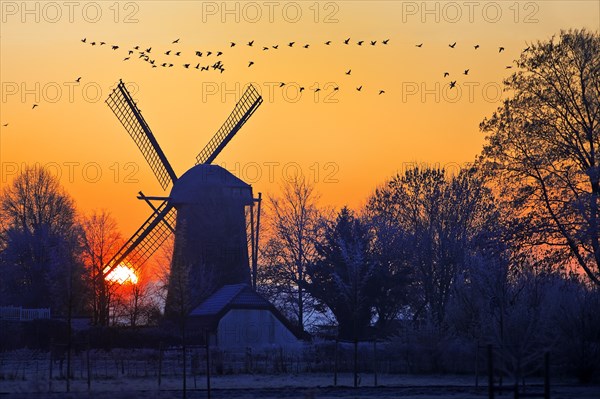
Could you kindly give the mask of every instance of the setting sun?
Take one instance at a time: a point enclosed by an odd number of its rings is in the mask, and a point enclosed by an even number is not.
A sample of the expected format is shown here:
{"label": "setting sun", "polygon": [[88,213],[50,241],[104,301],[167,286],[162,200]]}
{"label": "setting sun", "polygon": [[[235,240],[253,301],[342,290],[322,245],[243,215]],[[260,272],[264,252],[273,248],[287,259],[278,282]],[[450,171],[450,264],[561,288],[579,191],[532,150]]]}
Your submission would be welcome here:
{"label": "setting sun", "polygon": [[105,278],[108,281],[115,282],[121,284],[130,283],[137,284],[138,278],[134,270],[130,267],[126,265],[120,264],[111,271]]}

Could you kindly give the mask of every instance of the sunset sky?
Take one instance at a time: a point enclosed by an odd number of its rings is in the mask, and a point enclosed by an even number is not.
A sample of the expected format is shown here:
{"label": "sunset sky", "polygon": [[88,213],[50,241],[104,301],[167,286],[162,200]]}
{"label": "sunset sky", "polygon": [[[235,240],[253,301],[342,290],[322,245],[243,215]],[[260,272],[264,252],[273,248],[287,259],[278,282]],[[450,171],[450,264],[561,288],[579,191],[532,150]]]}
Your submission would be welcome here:
{"label": "sunset sky", "polygon": [[[502,103],[501,83],[514,69],[507,69],[531,41],[545,40],[562,29],[583,28],[598,30],[600,23],[599,1],[545,1],[447,2],[371,1],[226,2],[172,1],[25,2],[0,1],[0,142],[1,186],[8,185],[20,167],[37,162],[50,166],[83,213],[102,207],[111,211],[128,237],[150,213],[148,206],[134,197],[141,190],[148,195],[165,195],[137,147],[104,102],[119,78],[127,82],[140,109],[179,176],[194,164],[195,157],[229,115],[245,85],[252,82],[261,92],[265,102],[216,160],[265,196],[276,194],[282,178],[298,169],[315,182],[325,205],[359,207],[376,186],[411,162],[458,166],[474,160],[484,141],[477,125]],[[148,49],[157,69],[138,57],[137,51],[124,61],[135,45]],[[196,71],[195,64],[210,65],[220,59],[226,71]],[[450,89],[447,83],[457,80],[456,88]],[[173,63],[174,67],[161,67],[162,62]]]}

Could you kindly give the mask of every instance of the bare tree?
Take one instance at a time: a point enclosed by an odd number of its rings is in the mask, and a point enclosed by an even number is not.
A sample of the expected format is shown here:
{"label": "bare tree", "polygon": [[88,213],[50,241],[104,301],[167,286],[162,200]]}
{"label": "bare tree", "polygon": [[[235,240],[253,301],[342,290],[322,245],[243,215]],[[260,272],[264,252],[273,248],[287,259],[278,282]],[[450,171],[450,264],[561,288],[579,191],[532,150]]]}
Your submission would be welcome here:
{"label": "bare tree", "polygon": [[[268,207],[266,211],[268,223],[267,239],[261,253],[262,263],[260,273],[263,284],[259,288],[263,293],[272,298],[278,297],[281,305],[281,296],[286,297],[283,301],[283,307],[287,314],[292,313],[297,318],[299,330],[304,331],[307,308],[307,300],[312,301],[304,290],[303,286],[307,278],[305,273],[307,265],[313,261],[316,253],[315,246],[319,236],[321,213],[317,205],[319,197],[312,184],[303,177],[298,177],[283,183],[281,196],[270,197]],[[309,302],[308,309],[313,310],[313,303]]]}
{"label": "bare tree", "polygon": [[115,287],[104,279],[103,270],[112,257],[120,247],[123,240],[118,228],[116,221],[109,212],[105,210],[100,211],[94,211],[89,215],[83,217],[81,222],[83,229],[82,244],[84,261],[90,278],[92,291],[91,304],[93,319],[93,323],[105,326],[109,324],[109,312],[111,301],[111,297]]}
{"label": "bare tree", "polygon": [[600,34],[582,30],[568,30],[549,40],[530,44],[516,62],[519,70],[505,81],[505,88],[513,94],[490,118],[483,121],[480,127],[487,135],[483,155],[492,171],[499,176],[498,185],[502,187],[504,203],[513,205],[511,210],[523,220],[520,237],[522,245],[550,248],[570,255],[573,261],[581,267],[593,282],[600,285],[600,228],[599,224],[600,164]]}

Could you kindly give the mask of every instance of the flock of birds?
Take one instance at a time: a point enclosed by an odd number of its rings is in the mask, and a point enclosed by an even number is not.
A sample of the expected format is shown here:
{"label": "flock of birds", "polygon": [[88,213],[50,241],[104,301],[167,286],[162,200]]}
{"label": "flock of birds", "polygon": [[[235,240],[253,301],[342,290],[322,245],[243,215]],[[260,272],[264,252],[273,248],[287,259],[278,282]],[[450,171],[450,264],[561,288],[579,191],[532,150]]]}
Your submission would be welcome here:
{"label": "flock of birds", "polygon": [[[127,49],[127,53],[122,61],[129,61],[135,57],[147,63],[153,68],[171,68],[177,66],[187,69],[195,69],[201,71],[218,71],[221,73],[225,72],[225,65],[220,57],[223,55],[225,50],[213,51],[204,51],[196,50],[195,53],[196,58],[193,62],[177,63],[177,57],[182,57],[182,51],[177,50],[176,45],[180,43],[179,38],[171,42],[174,48],[166,51],[162,54],[159,52],[152,52],[152,47],[144,48],[137,46]],[[345,45],[367,46],[388,45],[390,39],[364,41],[366,40],[352,41],[350,37],[338,43]],[[275,51],[281,48],[279,44],[264,46],[255,45],[255,39],[241,45],[262,49],[262,51]],[[118,50],[120,45],[109,45],[105,42],[88,41],[87,38],[83,38],[80,42],[94,46],[102,46],[106,45],[113,50]],[[300,48],[309,49],[312,44],[299,44],[292,41],[283,46],[291,48],[295,47]],[[456,88],[457,80],[450,80],[449,89]],[[163,54],[169,58],[167,62],[157,61]],[[247,68],[253,67],[256,63],[252,60],[248,60]],[[210,62],[204,62],[204,59],[208,60],[213,54],[215,62],[211,64]],[[456,48],[457,42],[448,44],[448,47],[452,49]],[[363,84],[355,88],[357,92],[363,92]],[[333,41],[329,40],[322,43],[327,46],[333,45]],[[230,42],[229,49],[239,45],[235,42]],[[378,89],[377,92],[380,95],[387,93],[382,89]],[[425,43],[419,43],[414,46],[421,49]],[[466,69],[462,72],[466,77],[469,73],[470,69]],[[443,74],[444,78],[450,77],[450,73],[446,71]],[[506,49],[502,46],[498,48],[499,54]],[[479,50],[480,44],[474,44],[474,50]],[[351,76],[352,69],[350,69],[344,73]],[[338,91],[340,86],[334,86],[332,91]],[[313,92],[319,92],[322,88],[316,87]],[[279,87],[284,87],[287,83],[281,82]],[[305,90],[302,85],[299,90],[301,92]],[[506,69],[512,68],[512,65],[507,65]],[[529,51],[529,47],[524,50]]]}
{"label": "flock of birds", "polygon": [[[180,41],[179,37],[171,42],[175,49],[169,49],[162,54],[159,52],[152,52],[152,47],[144,48],[138,45],[128,49],[123,61],[131,61],[134,57],[147,63],[153,68],[170,68],[175,67],[176,57],[182,57],[182,51],[177,51],[176,46]],[[220,57],[224,54],[224,51],[204,51],[196,50],[194,53],[197,58],[192,62],[182,63],[176,65],[188,69],[195,69],[201,71],[218,71],[221,73],[225,72],[225,65]],[[256,48],[262,48],[262,51],[277,51],[280,47],[279,43],[267,46],[255,46],[255,39],[245,43],[239,44],[235,42],[230,42],[229,49],[240,45]],[[80,42],[94,46],[106,46],[115,51],[122,47],[115,44],[106,45],[108,43],[101,41],[90,41],[86,38],[82,38]],[[390,39],[384,39],[379,42],[375,40],[366,41],[362,40],[356,42],[356,46],[375,46],[379,43],[384,46],[388,45]],[[294,41],[291,41],[281,47],[310,49],[312,44],[299,44]],[[212,59],[217,60],[213,63],[206,63],[202,61],[208,58],[214,55]],[[351,45],[351,37],[343,40],[343,45]],[[248,60],[247,68],[253,67],[256,63],[252,60]],[[163,62],[164,58],[158,62],[158,57],[164,56],[170,57],[167,62]],[[328,40],[322,44],[328,46],[332,45],[334,41]],[[385,90],[379,88],[378,93],[380,95],[385,94]],[[358,92],[362,92],[363,86],[355,87]],[[299,92],[304,92],[305,86],[299,86]],[[317,87],[312,90],[316,93],[322,89]],[[282,81],[278,87],[283,87],[287,84]],[[334,86],[333,91],[339,91],[339,86]],[[351,74],[351,69],[346,72],[346,76]]]}
{"label": "flock of birds", "polygon": [[[163,52],[153,51],[152,47],[144,48],[139,45],[126,49],[126,55],[123,59],[124,63],[136,58],[147,63],[153,68],[173,68],[176,64],[177,57],[181,57],[183,52],[177,50],[177,46],[180,42],[179,38],[170,42],[174,48]],[[201,72],[213,70],[222,73],[226,70],[222,58],[224,51],[196,50],[193,55],[197,58],[192,62],[177,63],[177,65],[186,69],[195,69]],[[390,39],[364,41],[366,40],[352,41],[350,37],[338,43],[345,45],[367,46],[388,45]],[[255,46],[255,39],[246,43],[240,44],[230,41],[229,49],[240,45],[256,48],[262,48],[262,51],[275,51],[281,48],[279,44],[267,46]],[[108,44],[104,41],[93,41],[83,38],[80,42],[93,46],[105,46],[114,51],[120,50],[121,46],[117,44]],[[299,44],[292,41],[287,43],[284,47],[309,49],[312,44]],[[456,88],[457,80],[450,80],[448,84],[450,89]],[[158,57],[164,56],[168,57],[168,61],[158,61]],[[455,49],[457,42],[448,44],[449,49]],[[383,89],[376,89],[379,96],[387,92]],[[323,45],[330,46],[335,43],[328,39]],[[247,68],[253,67],[256,62],[249,60]],[[443,78],[451,77],[449,72],[443,71]],[[363,85],[354,88],[358,92],[363,92]],[[462,74],[468,76],[471,69],[465,69]],[[478,43],[472,46],[476,51],[481,47]],[[414,46],[421,49],[425,43],[419,43]],[[344,72],[348,76],[352,74],[352,68]],[[498,53],[505,51],[505,47],[499,46]],[[312,90],[316,93],[322,90],[319,86]],[[337,85],[333,87],[333,92],[341,89]],[[32,110],[40,106],[35,102],[32,106]],[[299,92],[303,92],[306,88],[300,85]],[[285,86],[286,82],[279,83],[280,88]],[[513,65],[507,65],[505,69],[511,69]],[[212,64],[208,59],[214,55],[211,59],[215,60]],[[524,52],[529,51],[531,47],[527,47]],[[80,82],[81,76],[74,80]],[[9,127],[6,122],[2,127]]]}

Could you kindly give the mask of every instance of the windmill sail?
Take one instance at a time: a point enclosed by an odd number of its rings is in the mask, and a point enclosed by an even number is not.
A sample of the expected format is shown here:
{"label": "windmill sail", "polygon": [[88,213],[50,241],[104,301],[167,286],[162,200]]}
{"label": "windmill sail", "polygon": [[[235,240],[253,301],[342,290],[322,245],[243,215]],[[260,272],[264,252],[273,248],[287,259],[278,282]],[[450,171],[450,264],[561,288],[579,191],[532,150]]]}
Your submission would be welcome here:
{"label": "windmill sail", "polygon": [[253,85],[249,86],[239,100],[234,109],[225,122],[196,158],[196,165],[201,164],[210,164],[239,130],[262,103],[263,99]]}
{"label": "windmill sail", "polygon": [[121,81],[109,96],[105,102],[117,117],[133,139],[136,144],[141,151],[157,178],[163,190],[167,188],[169,184],[177,179],[176,175],[150,129],[126,88],[124,83]]}
{"label": "windmill sail", "polygon": [[163,201],[154,212],[112,258],[105,267],[103,272],[105,277],[116,267],[120,264],[125,263],[137,270],[143,265],[174,231],[176,215],[176,210],[167,201]]}

